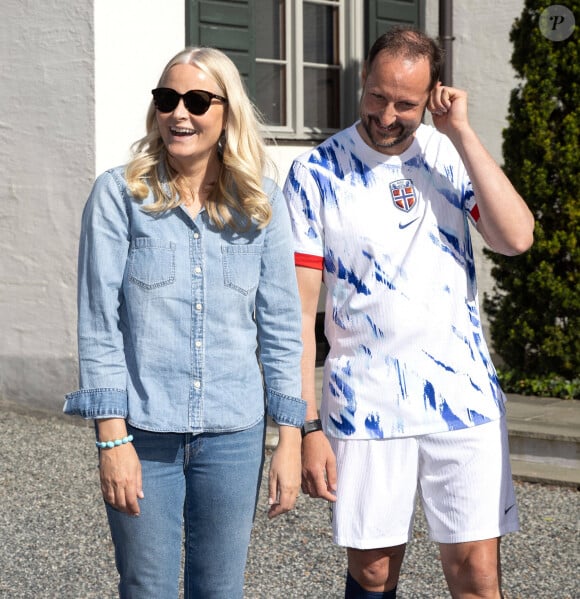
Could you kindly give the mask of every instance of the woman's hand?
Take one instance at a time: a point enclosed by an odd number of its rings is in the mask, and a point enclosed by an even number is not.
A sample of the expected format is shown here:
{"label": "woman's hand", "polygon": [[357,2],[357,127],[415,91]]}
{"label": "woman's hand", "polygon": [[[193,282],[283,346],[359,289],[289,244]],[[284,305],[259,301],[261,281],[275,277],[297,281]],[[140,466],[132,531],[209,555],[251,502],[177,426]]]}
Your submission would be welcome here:
{"label": "woman's hand", "polygon": [[[142,487],[141,465],[135,449],[132,443],[128,443],[109,449],[100,449],[99,464],[101,488],[104,500],[115,509],[130,515],[138,516],[140,512],[138,499],[144,499]],[[125,420],[116,418],[99,420],[97,424],[98,436],[100,441],[106,441],[124,438],[127,434]]]}
{"label": "woman's hand", "polygon": [[100,477],[102,494],[105,501],[117,510],[137,517],[140,513],[138,499],[145,498],[142,490],[141,463],[131,442],[111,449],[100,450]]}
{"label": "woman's hand", "polygon": [[271,460],[269,476],[269,506],[268,517],[273,518],[294,508],[300,490],[301,474],[301,435],[299,427],[279,426],[279,442]]}

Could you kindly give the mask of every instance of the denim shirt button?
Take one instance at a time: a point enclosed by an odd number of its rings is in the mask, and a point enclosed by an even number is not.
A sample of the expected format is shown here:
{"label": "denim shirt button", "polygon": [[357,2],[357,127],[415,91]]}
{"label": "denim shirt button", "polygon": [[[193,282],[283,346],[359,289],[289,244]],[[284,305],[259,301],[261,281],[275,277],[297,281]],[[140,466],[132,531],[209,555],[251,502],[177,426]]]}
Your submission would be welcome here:
{"label": "denim shirt button", "polygon": [[195,342],[195,346],[196,348],[200,348],[202,346],[202,342],[200,340],[196,340]]}
{"label": "denim shirt button", "polygon": [[196,310],[201,311],[202,309],[202,305],[201,303],[197,303],[195,306]]}
{"label": "denim shirt button", "polygon": [[197,380],[195,381],[194,382],[194,386],[197,390],[198,389],[201,387],[201,382]]}
{"label": "denim shirt button", "polygon": [[201,269],[198,265],[197,267],[195,267],[194,271],[196,274],[200,274],[201,273]]}

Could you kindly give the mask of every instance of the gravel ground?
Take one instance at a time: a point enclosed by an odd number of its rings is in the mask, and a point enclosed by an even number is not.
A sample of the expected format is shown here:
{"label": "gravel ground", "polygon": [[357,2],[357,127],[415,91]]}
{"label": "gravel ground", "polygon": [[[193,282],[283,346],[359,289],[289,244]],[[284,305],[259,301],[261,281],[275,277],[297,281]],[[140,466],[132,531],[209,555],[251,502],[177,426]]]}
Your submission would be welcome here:
{"label": "gravel ground", "polygon": [[[20,411],[1,403],[0,414],[0,587],[0,598],[112,599],[116,597],[116,576],[106,520],[99,494],[92,429],[76,420]],[[263,487],[249,554],[245,598],[250,599],[330,599],[343,597],[345,551],[332,545],[328,509],[325,503],[301,495],[295,511],[273,521],[266,519],[266,495]],[[521,522],[521,533],[507,536],[502,543],[505,599],[579,599],[579,494],[577,489],[517,482]],[[403,568],[398,595],[402,599],[435,599],[448,597],[440,566],[436,545],[427,540],[422,515],[418,516]]]}

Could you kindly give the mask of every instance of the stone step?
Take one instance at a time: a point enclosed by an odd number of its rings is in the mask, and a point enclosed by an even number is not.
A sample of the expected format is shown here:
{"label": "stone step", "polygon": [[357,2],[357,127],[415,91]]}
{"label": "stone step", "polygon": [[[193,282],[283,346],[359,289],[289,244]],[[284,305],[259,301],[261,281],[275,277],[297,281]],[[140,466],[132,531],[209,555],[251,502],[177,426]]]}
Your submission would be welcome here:
{"label": "stone step", "polygon": [[573,486],[580,486],[580,402],[576,400],[567,400],[513,395],[509,395],[507,404],[507,417],[512,468],[514,478],[522,480],[541,482],[548,484],[563,484]]}
{"label": "stone step", "polygon": [[571,468],[555,465],[547,461],[533,461],[526,459],[519,459],[512,456],[511,459],[512,475],[515,480],[562,486],[568,486],[578,488],[580,487],[580,470],[577,468]]}
{"label": "stone step", "polygon": [[509,430],[510,453],[513,477],[517,479],[532,482],[542,482],[548,484],[559,484],[580,487],[580,440],[576,437],[556,435],[542,430],[519,430],[513,426]]}

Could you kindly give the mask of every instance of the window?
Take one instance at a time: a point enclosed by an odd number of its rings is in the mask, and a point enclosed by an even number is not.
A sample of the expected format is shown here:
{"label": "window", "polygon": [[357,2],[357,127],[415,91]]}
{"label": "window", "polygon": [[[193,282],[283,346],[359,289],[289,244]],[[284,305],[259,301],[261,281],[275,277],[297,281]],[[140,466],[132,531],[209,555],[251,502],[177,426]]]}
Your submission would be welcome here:
{"label": "window", "polygon": [[237,65],[246,82],[249,93],[264,115],[270,133],[280,140],[306,141],[323,139],[353,122],[357,115],[361,67],[369,44],[390,24],[405,22],[420,26],[424,12],[423,0],[186,0],[187,44],[214,46],[226,52]]}
{"label": "window", "polygon": [[338,130],[341,126],[341,77],[344,60],[343,24],[344,16],[344,3],[339,0],[257,0],[255,23],[256,31],[256,85],[255,100],[263,112],[270,128],[280,135],[307,137]]}
{"label": "window", "polygon": [[287,95],[289,73],[286,28],[286,0],[262,1],[258,1],[258,7],[255,22],[256,32],[261,32],[256,37],[256,87],[255,98],[269,124],[276,126],[286,126],[288,122],[287,110],[288,106]]}

